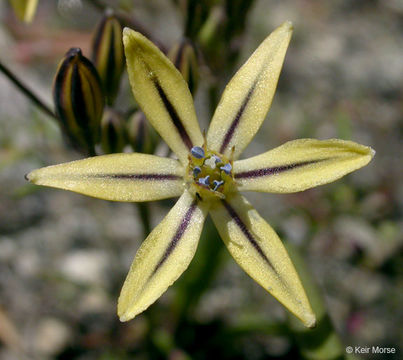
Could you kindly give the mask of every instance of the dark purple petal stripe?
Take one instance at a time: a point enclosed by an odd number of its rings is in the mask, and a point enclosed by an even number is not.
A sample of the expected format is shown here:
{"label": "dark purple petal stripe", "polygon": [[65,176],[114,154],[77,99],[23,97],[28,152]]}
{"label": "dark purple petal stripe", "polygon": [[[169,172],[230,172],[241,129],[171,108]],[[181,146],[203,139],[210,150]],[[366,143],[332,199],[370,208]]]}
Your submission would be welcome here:
{"label": "dark purple petal stripe", "polygon": [[[90,148],[93,146],[93,135],[91,132],[90,125],[88,119],[88,106],[83,99],[89,96],[84,96],[84,90],[82,84],[84,79],[82,73],[80,74],[79,68],[77,63],[74,63],[71,78],[71,99],[73,112],[75,116],[76,121],[79,126],[79,128],[82,132],[82,136],[84,137],[86,142]],[[92,91],[92,86],[90,86],[90,91]],[[94,96],[93,92],[90,96]]]}
{"label": "dark purple petal stripe", "polygon": [[259,245],[254,237],[247,227],[236,212],[231,206],[229,203],[222,199],[222,203],[230,216],[235,223],[239,228],[244,235],[254,248],[262,258],[269,266],[275,273],[276,271],[268,258],[261,247]]}
{"label": "dark purple petal stripe", "polygon": [[187,148],[190,150],[193,146],[192,142],[176,110],[172,104],[163,90],[157,79],[153,79],[154,84],[163,103],[168,113],[171,118],[173,123]]}
{"label": "dark purple petal stripe", "polygon": [[186,213],[182,219],[173,237],[165,251],[163,255],[157,264],[152,274],[153,275],[156,273],[168,258],[170,254],[171,254],[178,244],[180,239],[182,238],[190,222],[195,210],[197,206],[197,202],[195,199],[190,206]]}
{"label": "dark purple petal stripe", "polygon": [[227,131],[223,139],[220,149],[220,153],[224,153],[235,132],[235,131],[239,124],[241,120],[243,114],[248,104],[256,86],[256,82],[255,82],[248,92],[246,97],[240,107],[235,117],[232,122],[230,127]]}
{"label": "dark purple petal stripe", "polygon": [[148,174],[97,174],[91,175],[91,177],[102,178],[107,178],[135,180],[178,180],[182,179],[182,177],[177,175],[169,174],[164,174],[150,173]]}
{"label": "dark purple petal stripe", "polygon": [[299,167],[316,163],[322,161],[327,160],[329,159],[322,159],[318,160],[315,160],[307,161],[285,165],[273,167],[265,168],[263,168],[247,171],[234,174],[236,179],[253,178],[261,177],[275,174],[294,169]]}

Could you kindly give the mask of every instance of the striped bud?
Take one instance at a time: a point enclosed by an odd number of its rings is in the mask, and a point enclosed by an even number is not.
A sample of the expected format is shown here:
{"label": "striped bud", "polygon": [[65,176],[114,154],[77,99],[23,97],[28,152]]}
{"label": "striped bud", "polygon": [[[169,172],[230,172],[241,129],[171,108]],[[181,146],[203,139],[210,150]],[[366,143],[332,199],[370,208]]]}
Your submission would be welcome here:
{"label": "striped bud", "polygon": [[138,111],[132,115],[127,124],[127,129],[128,139],[134,151],[142,153],[151,154],[153,153],[156,147],[158,140],[158,136],[153,128],[151,127],[142,111]]}
{"label": "striped bud", "polygon": [[38,3],[38,0],[10,0],[10,2],[13,8],[14,12],[19,20],[24,22],[29,23],[31,22],[35,14]]}
{"label": "striped bud", "polygon": [[121,153],[126,143],[125,128],[125,122],[122,116],[112,109],[110,108],[106,108],[101,122],[101,146],[103,150],[106,154],[115,153]]}
{"label": "striped bud", "polygon": [[120,23],[111,10],[107,10],[104,16],[96,29],[94,36],[92,48],[92,56],[93,62],[99,73],[108,105],[112,105],[118,93],[121,76],[124,69],[125,62],[122,38],[122,28]]}
{"label": "striped bud", "polygon": [[99,77],[95,68],[91,62],[83,56],[79,48],[72,48],[66,53],[65,57],[60,63],[54,80],[53,93],[55,109],[61,123],[62,130],[76,149],[94,156],[94,146],[99,141],[100,129],[100,123],[104,106],[104,98]]}
{"label": "striped bud", "polygon": [[188,84],[189,89],[193,95],[197,88],[199,75],[198,70],[198,66],[196,52],[195,48],[191,41],[187,39],[183,39],[175,45],[172,48],[169,52],[168,56],[172,62],[181,73],[184,78]]}

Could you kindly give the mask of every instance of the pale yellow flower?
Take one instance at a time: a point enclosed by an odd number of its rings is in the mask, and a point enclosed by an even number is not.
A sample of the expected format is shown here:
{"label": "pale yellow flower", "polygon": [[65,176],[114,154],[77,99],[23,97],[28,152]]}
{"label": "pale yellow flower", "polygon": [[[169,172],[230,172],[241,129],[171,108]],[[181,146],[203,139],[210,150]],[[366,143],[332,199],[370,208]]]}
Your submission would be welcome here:
{"label": "pale yellow flower", "polygon": [[270,226],[238,191],[251,191],[289,193],[300,191],[333,181],[367,164],[375,154],[371,148],[348,141],[303,139],[291,141],[273,150],[245,160],[236,160],[259,129],[270,107],[292,31],[292,23],[286,22],[274,31],[259,47],[235,75],[225,89],[205,139],[199,128],[191,96],[184,80],[179,72],[161,51],[141,34],[126,28],[124,32],[124,41],[129,77],[134,96],[151,123],[175,153],[178,160],[136,153],[100,156],[36,170],[28,175],[29,180],[37,184],[65,189],[108,200],[123,201],[148,201],[180,196],[176,204],[161,223],[153,230],[138,250],[119,298],[118,313],[122,321],[130,320],[150,306],[187,268],[194,255],[206,216],[210,214],[227,248],[236,261],[250,276],[275,297],[308,327],[314,326],[316,320],[298,276],[281,241]]}

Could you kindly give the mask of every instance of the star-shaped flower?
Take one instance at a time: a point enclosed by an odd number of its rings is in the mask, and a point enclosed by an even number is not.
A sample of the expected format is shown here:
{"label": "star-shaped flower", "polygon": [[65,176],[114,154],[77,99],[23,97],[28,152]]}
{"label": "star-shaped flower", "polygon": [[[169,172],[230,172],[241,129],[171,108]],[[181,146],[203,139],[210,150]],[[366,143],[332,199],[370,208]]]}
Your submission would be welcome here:
{"label": "star-shaped flower", "polygon": [[315,317],[298,276],[281,241],[271,227],[238,191],[289,193],[300,191],[333,181],[367,164],[375,154],[371,148],[348,141],[303,139],[291,141],[273,150],[245,160],[236,160],[259,129],[270,107],[292,31],[292,23],[286,22],[265,39],[226,87],[205,138],[199,128],[191,96],[184,80],[179,72],[161,51],[141,34],[127,28],[124,31],[124,41],[129,77],[134,96],[149,120],[176,155],[179,160],[136,153],[100,156],[35,170],[28,175],[28,179],[37,184],[65,189],[108,200],[121,201],[148,201],[180,196],[176,204],[161,223],[153,230],[138,250],[121,292],[118,305],[118,313],[122,321],[130,320],[150,306],[185,270],[194,256],[205,218],[209,212],[228,250],[240,266],[257,282],[274,296],[309,328],[315,325]]}

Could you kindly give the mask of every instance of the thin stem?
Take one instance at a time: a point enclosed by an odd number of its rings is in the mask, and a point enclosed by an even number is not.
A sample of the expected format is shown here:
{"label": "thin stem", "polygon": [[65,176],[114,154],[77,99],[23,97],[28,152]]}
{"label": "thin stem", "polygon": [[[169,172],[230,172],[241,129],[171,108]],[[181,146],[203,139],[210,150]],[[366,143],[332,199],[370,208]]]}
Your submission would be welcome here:
{"label": "thin stem", "polygon": [[44,112],[51,117],[57,120],[58,120],[58,118],[54,112],[35,95],[28,87],[24,84],[0,61],[0,71],[7,77],[20,89],[22,93],[26,96],[36,105]]}

